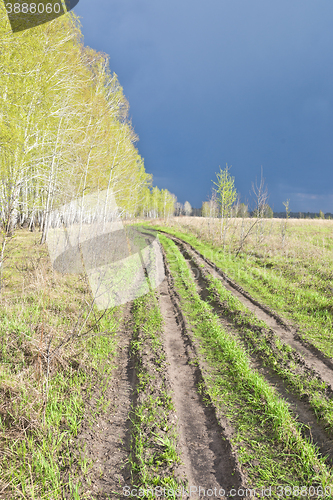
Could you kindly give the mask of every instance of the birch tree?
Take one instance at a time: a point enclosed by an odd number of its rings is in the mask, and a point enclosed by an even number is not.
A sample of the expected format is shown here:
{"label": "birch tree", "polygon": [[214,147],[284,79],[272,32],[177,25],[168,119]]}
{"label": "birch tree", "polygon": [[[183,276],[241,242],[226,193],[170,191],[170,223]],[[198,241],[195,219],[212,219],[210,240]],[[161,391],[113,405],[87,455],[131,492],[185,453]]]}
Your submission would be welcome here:
{"label": "birch tree", "polygon": [[184,206],[184,210],[186,215],[189,216],[190,216],[192,212],[192,208],[191,204],[187,201],[185,201]]}
{"label": "birch tree", "polygon": [[[144,210],[151,215],[158,216],[162,214],[166,217],[173,213],[175,199],[167,190],[152,189],[152,176],[145,171],[144,163],[136,147],[137,138],[128,116],[129,106],[116,75],[111,73],[107,56],[83,46],[79,26],[74,14],[70,13],[47,24],[13,35],[10,29],[4,5],[0,3],[0,115],[0,203],[2,227],[8,236],[18,223],[34,228],[35,218],[39,221],[42,243],[46,240],[51,214],[56,208],[69,203],[77,197],[82,201],[79,213],[83,216],[86,194],[107,189],[114,193],[119,210],[123,217],[136,217]],[[104,218],[109,217],[106,197],[104,208]]]}
{"label": "birch tree", "polygon": [[216,196],[219,207],[221,223],[220,221],[220,241],[223,242],[223,249],[225,246],[226,236],[232,212],[232,208],[235,201],[237,197],[237,193],[236,189],[234,185],[234,177],[231,177],[229,173],[229,168],[227,164],[226,167],[223,171],[220,166],[220,171],[216,174],[217,178],[217,182],[213,182],[216,187]]}

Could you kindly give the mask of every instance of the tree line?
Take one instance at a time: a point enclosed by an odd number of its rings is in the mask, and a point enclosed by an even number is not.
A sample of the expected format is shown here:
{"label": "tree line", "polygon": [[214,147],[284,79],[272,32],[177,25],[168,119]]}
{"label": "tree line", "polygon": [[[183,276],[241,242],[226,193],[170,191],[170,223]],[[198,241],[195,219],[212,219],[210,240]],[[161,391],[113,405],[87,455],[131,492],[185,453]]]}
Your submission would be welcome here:
{"label": "tree line", "polygon": [[16,226],[28,226],[31,230],[37,224],[42,233],[41,242],[45,242],[52,212],[72,200],[86,196],[104,190],[111,190],[116,199],[118,216],[129,218],[140,216],[157,217],[168,217],[174,213],[176,198],[167,189],[152,188],[152,175],[145,171],[144,162],[136,147],[137,138],[129,118],[129,106],[116,74],[111,73],[107,56],[84,45],[78,20],[72,12],[39,27],[13,34],[10,28],[4,4],[0,2],[0,209],[2,232],[9,237]]}

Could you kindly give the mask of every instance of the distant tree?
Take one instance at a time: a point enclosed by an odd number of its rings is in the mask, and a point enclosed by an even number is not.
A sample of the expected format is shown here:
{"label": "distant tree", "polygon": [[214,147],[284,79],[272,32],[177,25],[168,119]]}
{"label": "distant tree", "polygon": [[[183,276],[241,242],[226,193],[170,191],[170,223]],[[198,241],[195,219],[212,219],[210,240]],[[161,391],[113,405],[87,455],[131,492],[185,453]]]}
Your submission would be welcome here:
{"label": "distant tree", "polygon": [[232,208],[235,201],[237,197],[237,193],[236,189],[234,185],[234,177],[231,177],[229,173],[229,168],[227,164],[226,167],[223,171],[220,166],[220,172],[216,173],[217,178],[217,182],[214,182],[216,188],[216,192],[217,200],[220,210],[221,223],[220,228],[220,235],[221,243],[223,241],[223,247],[225,246],[225,242],[227,230],[230,218],[232,214]]}
{"label": "distant tree", "polygon": [[319,218],[324,219],[325,219],[325,214],[320,210],[319,214]]}
{"label": "distant tree", "polygon": [[273,218],[274,213],[270,206],[268,204],[264,204],[259,210],[257,209],[254,210],[252,215],[255,217],[269,218]]}
{"label": "distant tree", "polygon": [[202,203],[201,213],[202,217],[209,217],[209,201],[208,203],[207,201]]}
{"label": "distant tree", "polygon": [[267,218],[273,218],[273,216],[274,214],[272,209],[267,203],[264,209],[264,217]]}
{"label": "distant tree", "polygon": [[190,216],[192,212],[192,207],[191,205],[187,200],[184,205],[185,214],[188,216]]}
{"label": "distant tree", "polygon": [[252,183],[252,189],[255,201],[255,208],[254,213],[256,218],[264,218],[265,211],[267,208],[268,204],[267,202],[269,197],[268,193],[268,189],[265,184],[265,180],[263,177],[263,170],[261,167],[261,177],[259,186],[256,179],[256,184]]}
{"label": "distant tree", "polygon": [[209,235],[211,235],[212,225],[213,224],[214,225],[213,219],[217,218],[219,213],[219,210],[216,197],[216,193],[213,189],[212,195],[209,201],[203,202],[202,206],[201,215],[207,219],[208,229]]}
{"label": "distant tree", "polygon": [[216,193],[217,192],[213,191],[212,195],[209,201],[208,200],[209,213],[209,217],[212,218],[217,218],[219,214],[219,209],[217,200]]}
{"label": "distant tree", "polygon": [[290,201],[289,199],[285,202],[283,202],[284,207],[285,205],[286,215],[286,219],[288,219],[290,215],[289,203]]}
{"label": "distant tree", "polygon": [[164,219],[169,218],[169,217],[174,215],[175,209],[176,199],[175,195],[171,194],[167,189],[162,189],[161,194],[163,211],[163,215]]}
{"label": "distant tree", "polygon": [[201,214],[204,217],[209,217],[213,218],[218,217],[219,212],[218,205],[217,206],[216,197],[214,200],[213,196],[211,200],[202,203]]}
{"label": "distant tree", "polygon": [[265,227],[264,225],[265,211],[267,215],[267,209],[268,205],[267,203],[269,195],[268,194],[268,190],[263,177],[263,170],[261,167],[261,176],[259,185],[258,182],[252,183],[252,190],[255,202],[255,208],[252,214],[254,220],[246,229],[244,225],[244,219],[242,224],[238,250],[237,248],[236,253],[236,257],[241,252],[244,246],[245,242],[253,232],[256,228],[257,239],[257,243],[262,243],[264,236],[264,231]]}
{"label": "distant tree", "polygon": [[178,216],[183,215],[184,209],[184,207],[182,203],[178,202],[176,202],[175,205],[175,215]]}
{"label": "distant tree", "polygon": [[289,204],[290,200],[288,199],[287,201],[283,202],[284,207],[285,205],[286,216],[285,220],[282,220],[281,224],[281,228],[282,246],[286,245],[285,244],[285,243],[287,232],[287,222],[289,218],[290,214]]}
{"label": "distant tree", "polygon": [[245,218],[249,217],[248,207],[249,206],[244,203],[240,203],[236,208],[236,211],[235,216],[238,217]]}

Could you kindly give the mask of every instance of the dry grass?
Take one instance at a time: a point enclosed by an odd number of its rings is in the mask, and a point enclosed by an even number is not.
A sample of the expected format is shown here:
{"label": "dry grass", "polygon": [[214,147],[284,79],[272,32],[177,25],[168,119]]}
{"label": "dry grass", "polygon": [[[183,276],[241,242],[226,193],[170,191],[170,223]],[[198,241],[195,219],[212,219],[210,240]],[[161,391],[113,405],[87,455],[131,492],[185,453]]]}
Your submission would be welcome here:
{"label": "dry grass", "polygon": [[[171,232],[185,239],[211,260],[242,286],[254,297],[272,308],[287,320],[291,320],[301,337],[329,356],[333,358],[332,336],[333,332],[333,288],[332,284],[333,274],[333,220],[311,219],[262,219],[257,222],[253,219],[231,219],[224,249],[220,241],[219,220],[190,217],[172,218],[167,225]],[[241,252],[237,253],[244,233],[254,226],[246,241]]]}
{"label": "dry grass", "polygon": [[[65,486],[62,479],[71,469],[71,476],[75,475],[68,450],[71,437],[75,437],[84,412],[84,399],[99,378],[98,371],[103,372],[105,360],[115,348],[111,340],[102,335],[105,327],[112,336],[117,326],[117,311],[111,311],[98,323],[94,308],[83,328],[83,324],[88,315],[92,300],[90,290],[84,277],[79,275],[62,275],[54,271],[48,256],[47,247],[38,245],[39,236],[26,230],[19,230],[11,242],[4,272],[4,279],[0,299],[0,490],[10,498],[44,498],[45,493],[57,488],[57,492],[48,494],[47,498],[59,498],[69,485]],[[84,335],[88,328],[92,329],[89,335]],[[67,454],[64,459],[63,452],[67,445]]]}
{"label": "dry grass", "polygon": [[[0,358],[0,389],[3,395],[1,413],[13,414],[13,409],[22,391],[34,395],[30,410],[36,406],[36,401],[44,405],[46,377],[50,378],[57,371],[68,367],[69,363],[75,359],[77,346],[69,345],[64,352],[61,348],[49,361],[46,355],[67,336],[78,311],[89,291],[78,277],[64,276],[54,272],[47,254],[47,249],[36,244],[36,235],[25,231],[19,231],[12,244],[5,268],[5,283],[0,296],[0,334],[2,341],[2,354]],[[38,409],[35,413],[35,421],[41,423]],[[32,419],[34,411],[27,411]],[[21,416],[17,415],[20,421]]]}
{"label": "dry grass", "polygon": [[[332,267],[333,259],[333,220],[311,219],[269,219],[260,219],[253,228],[244,245],[243,253],[256,255],[260,257],[292,257],[306,261],[319,260],[325,265]],[[187,232],[197,235],[201,239],[211,242],[217,247],[221,247],[220,232],[220,219],[214,218],[190,217],[175,217],[168,220],[167,225],[183,232]],[[230,223],[227,233],[225,249],[234,254],[239,247],[242,236],[253,226],[254,219],[250,218],[243,219],[239,218],[230,219]],[[161,221],[152,221],[153,225],[160,225]],[[283,232],[286,224],[285,236],[283,240]]]}

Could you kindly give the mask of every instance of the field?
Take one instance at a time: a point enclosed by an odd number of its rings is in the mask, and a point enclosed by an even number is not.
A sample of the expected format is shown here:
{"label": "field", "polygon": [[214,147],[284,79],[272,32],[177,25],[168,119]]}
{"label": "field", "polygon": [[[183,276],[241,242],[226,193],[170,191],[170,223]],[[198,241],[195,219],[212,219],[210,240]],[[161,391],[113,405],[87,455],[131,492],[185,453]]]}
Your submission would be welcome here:
{"label": "field", "polygon": [[166,279],[156,288],[129,303],[101,312],[94,306],[86,276],[57,273],[52,267],[45,245],[39,245],[38,234],[19,229],[9,245],[0,298],[0,499],[40,499],[209,498],[333,498],[333,252],[333,221],[261,219],[253,226],[253,219],[232,219],[222,240],[219,219],[188,217],[177,217],[164,220],[145,220],[136,224],[158,231]]}

